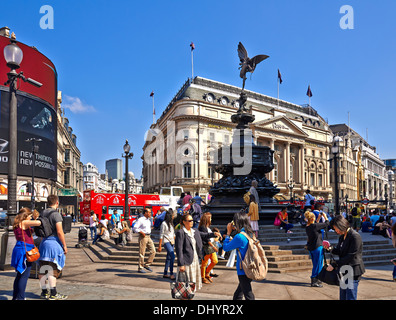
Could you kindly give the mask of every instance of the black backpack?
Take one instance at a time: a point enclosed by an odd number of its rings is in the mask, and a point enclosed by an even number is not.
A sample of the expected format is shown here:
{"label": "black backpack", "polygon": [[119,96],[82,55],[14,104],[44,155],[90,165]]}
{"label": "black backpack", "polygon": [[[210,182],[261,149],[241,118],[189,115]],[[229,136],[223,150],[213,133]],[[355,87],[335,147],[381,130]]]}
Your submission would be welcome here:
{"label": "black backpack", "polygon": [[34,227],[34,231],[36,235],[36,236],[45,238],[50,236],[53,232],[52,231],[52,227],[48,219],[50,215],[54,212],[56,212],[56,210],[52,210],[47,217],[44,217],[41,213],[40,215],[37,219],[41,221],[41,225],[39,226]]}

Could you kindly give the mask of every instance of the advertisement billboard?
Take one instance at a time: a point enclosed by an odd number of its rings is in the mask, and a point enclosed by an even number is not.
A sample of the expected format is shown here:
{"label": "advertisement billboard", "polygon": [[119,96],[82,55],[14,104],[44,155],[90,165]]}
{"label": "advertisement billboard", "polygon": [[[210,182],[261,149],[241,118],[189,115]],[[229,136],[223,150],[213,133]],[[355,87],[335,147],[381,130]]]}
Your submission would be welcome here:
{"label": "advertisement billboard", "polygon": [[[47,102],[56,110],[57,106],[57,73],[54,64],[34,47],[29,46],[17,41],[17,44],[23,52],[23,58],[20,67],[17,72],[23,71],[24,77],[31,78],[43,84],[40,88],[34,86],[29,83],[18,81],[18,90],[22,92],[26,92]],[[10,44],[10,39],[0,35],[0,85],[3,85],[8,79],[7,74],[10,70],[7,66],[3,55],[4,47]]]}
{"label": "advertisement billboard", "polygon": [[[25,77],[33,79],[43,84],[39,88],[20,80],[18,81],[17,100],[17,132],[18,156],[17,175],[30,177],[32,173],[32,164],[35,164],[35,177],[57,180],[57,73],[54,64],[34,47],[16,41],[23,53],[23,59],[17,72],[23,72]],[[10,38],[0,35],[0,174],[8,174],[9,138],[9,87],[4,84],[8,78],[6,74],[10,71],[2,54],[6,45],[10,44]],[[43,140],[35,143],[40,147],[33,160],[32,152],[32,142],[25,141],[32,138]]]}
{"label": "advertisement billboard", "polygon": [[[57,153],[56,112],[49,104],[24,93],[18,92],[17,97],[17,101],[18,109],[17,113],[18,143],[18,157],[17,176],[32,176],[32,142],[26,142],[26,140],[32,138],[43,140],[35,143],[40,147],[34,158],[35,170],[35,177],[56,180],[57,174]],[[0,87],[0,174],[7,174],[8,170],[9,120],[9,93],[6,87]]]}

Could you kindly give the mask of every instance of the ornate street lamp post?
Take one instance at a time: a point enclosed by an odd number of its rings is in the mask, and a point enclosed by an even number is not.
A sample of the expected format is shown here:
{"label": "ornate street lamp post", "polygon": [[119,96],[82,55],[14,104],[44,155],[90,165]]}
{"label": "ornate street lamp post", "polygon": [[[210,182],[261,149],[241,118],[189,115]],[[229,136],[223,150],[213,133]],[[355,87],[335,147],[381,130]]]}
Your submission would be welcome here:
{"label": "ornate street lamp post", "polygon": [[394,172],[392,170],[388,170],[390,171],[387,171],[389,184],[389,205],[392,210],[393,208],[393,196],[394,190],[393,191]]}
{"label": "ornate street lamp post", "polygon": [[129,212],[128,196],[129,190],[129,183],[128,164],[128,160],[133,158],[133,154],[130,150],[130,146],[127,139],[126,142],[123,148],[124,150],[124,155],[121,156],[125,158],[125,202],[124,219],[128,224],[130,227]]}
{"label": "ornate street lamp post", "polygon": [[334,169],[335,193],[335,215],[340,214],[339,201],[338,177],[338,161],[340,149],[339,145],[342,140],[342,138],[338,136],[337,135],[334,139],[333,146],[331,147],[331,151],[334,156],[333,158],[334,162]]}
{"label": "ornate street lamp post", "polygon": [[293,179],[291,177],[289,180],[288,187],[290,191],[290,200],[291,204],[294,203],[293,190],[295,184]]}
{"label": "ornate street lamp post", "polygon": [[15,39],[11,39],[9,44],[4,49],[4,55],[7,65],[11,71],[7,73],[8,79],[5,85],[9,85],[9,92],[10,96],[9,105],[9,146],[8,169],[8,184],[7,207],[7,228],[6,232],[3,236],[2,243],[0,261],[0,268],[3,269],[9,264],[12,247],[15,239],[11,240],[10,237],[13,237],[12,227],[17,211],[17,98],[16,94],[17,90],[17,80],[20,79],[38,87],[42,87],[42,84],[30,78],[25,78],[23,72],[17,73],[16,70],[20,68],[20,65],[23,59],[23,53],[17,44]]}

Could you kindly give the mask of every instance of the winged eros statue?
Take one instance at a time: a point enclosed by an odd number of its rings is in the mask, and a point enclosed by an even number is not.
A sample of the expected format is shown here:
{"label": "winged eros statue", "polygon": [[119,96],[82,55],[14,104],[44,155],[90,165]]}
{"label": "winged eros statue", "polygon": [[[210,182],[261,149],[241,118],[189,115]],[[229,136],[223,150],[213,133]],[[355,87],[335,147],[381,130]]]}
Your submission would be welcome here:
{"label": "winged eros statue", "polygon": [[247,51],[241,42],[239,42],[238,47],[238,54],[240,61],[240,76],[243,80],[243,85],[242,90],[244,90],[245,83],[246,79],[246,73],[249,72],[253,73],[257,65],[262,61],[268,58],[270,56],[264,55],[257,55],[250,59],[248,55]]}

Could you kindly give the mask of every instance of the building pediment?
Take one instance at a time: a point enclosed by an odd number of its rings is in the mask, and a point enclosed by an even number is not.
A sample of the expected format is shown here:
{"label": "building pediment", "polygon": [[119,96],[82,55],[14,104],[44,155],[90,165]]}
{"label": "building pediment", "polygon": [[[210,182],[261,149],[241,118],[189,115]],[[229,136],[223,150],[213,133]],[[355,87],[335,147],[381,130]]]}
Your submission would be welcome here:
{"label": "building pediment", "polygon": [[274,132],[279,132],[296,136],[305,137],[303,138],[308,137],[308,134],[294,123],[288,118],[285,116],[281,115],[260,121],[253,124],[259,129],[268,130]]}

